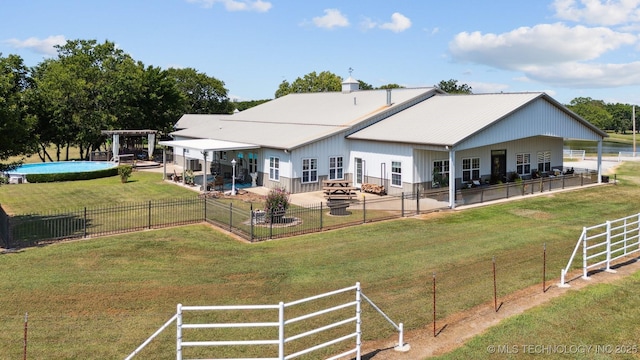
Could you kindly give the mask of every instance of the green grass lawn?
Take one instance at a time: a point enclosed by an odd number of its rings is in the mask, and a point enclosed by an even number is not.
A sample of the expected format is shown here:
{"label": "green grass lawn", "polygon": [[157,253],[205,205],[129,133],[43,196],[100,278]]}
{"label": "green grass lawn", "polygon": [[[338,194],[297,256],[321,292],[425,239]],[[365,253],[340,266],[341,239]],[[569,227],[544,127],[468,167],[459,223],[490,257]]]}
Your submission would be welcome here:
{"label": "green grass lawn", "polygon": [[[497,260],[498,297],[542,282],[542,247],[547,246],[547,282],[556,283],[584,226],[589,226],[637,213],[640,199],[640,164],[628,163],[618,169],[619,186],[609,185],[556,193],[466,210],[357,226],[339,230],[248,245],[238,241],[206,225],[198,225],[133,233],[45,246],[0,255],[0,271],[5,275],[0,283],[0,354],[11,359],[22,357],[25,313],[29,314],[28,358],[67,359],[76,358],[123,359],[174,314],[178,303],[189,305],[267,304],[292,301],[362,282],[363,292],[395,321],[404,323],[406,329],[428,328],[432,318],[431,297],[432,274],[436,273],[438,281],[438,319],[477,305],[492,302],[492,258]],[[0,203],[16,212],[35,212],[123,201],[141,201],[164,196],[170,198],[186,195],[189,190],[163,183],[158,174],[136,172],[128,184],[120,184],[118,178],[54,184],[28,184],[0,187]],[[175,357],[175,327],[170,327],[141,354],[138,358],[171,359]],[[394,331],[386,321],[364,305],[363,339],[378,339],[393,336]],[[620,340],[637,335],[621,325],[619,316],[597,316],[585,318],[578,328],[597,327],[617,334]],[[452,358],[485,357],[484,343],[498,341],[490,338],[477,340]],[[571,333],[573,324],[552,307],[541,315],[551,317],[555,331]],[[640,315],[640,300],[635,296],[628,296],[630,303],[614,307],[611,313],[621,309],[632,323]],[[570,308],[580,305],[597,306],[601,304],[577,297],[567,296],[553,301],[554,306]],[[535,327],[532,320],[526,320],[528,330],[521,340],[540,338],[549,327]],[[301,358],[314,359],[345,349],[334,348]],[[498,336],[508,336],[510,321],[496,329]],[[618,288],[605,290],[615,297],[626,295]],[[212,356],[195,352],[184,357]],[[608,313],[606,305],[598,310],[603,315]],[[247,352],[240,356],[255,356],[260,354]]]}

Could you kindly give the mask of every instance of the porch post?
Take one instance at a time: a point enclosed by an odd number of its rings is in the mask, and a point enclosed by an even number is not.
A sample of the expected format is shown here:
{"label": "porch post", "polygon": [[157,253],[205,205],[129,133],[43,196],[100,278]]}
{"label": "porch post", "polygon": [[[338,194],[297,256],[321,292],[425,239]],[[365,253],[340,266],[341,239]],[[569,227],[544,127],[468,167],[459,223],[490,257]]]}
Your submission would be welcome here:
{"label": "porch post", "polygon": [[455,209],[455,196],[456,192],[455,185],[455,176],[456,172],[455,159],[455,152],[452,148],[449,151],[449,205],[451,209]]}
{"label": "porch post", "polygon": [[163,154],[163,180],[166,180],[167,178],[167,173],[166,156],[166,146],[163,146],[162,150]]}
{"label": "porch post", "polygon": [[603,140],[599,138],[597,148],[597,183],[601,183],[602,181],[602,165],[601,167],[602,159],[602,146]]}
{"label": "porch post", "polygon": [[202,154],[203,154],[204,163],[203,176],[203,191],[206,195],[207,191],[207,150],[203,150]]}

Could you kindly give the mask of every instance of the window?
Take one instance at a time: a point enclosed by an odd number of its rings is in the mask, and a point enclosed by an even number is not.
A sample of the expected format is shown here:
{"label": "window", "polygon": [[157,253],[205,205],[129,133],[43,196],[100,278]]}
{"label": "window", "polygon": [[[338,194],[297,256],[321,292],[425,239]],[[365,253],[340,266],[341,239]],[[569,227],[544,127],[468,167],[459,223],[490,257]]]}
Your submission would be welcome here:
{"label": "window", "polygon": [[549,151],[542,151],[537,153],[538,165],[538,171],[541,172],[549,172],[551,169],[551,152]]}
{"label": "window", "polygon": [[531,173],[530,154],[528,153],[518,153],[520,154],[516,154],[516,173],[521,176],[528,175]]}
{"label": "window", "polygon": [[394,161],[392,162],[391,171],[391,180],[392,180],[391,184],[394,186],[402,186],[402,173],[401,162]]}
{"label": "window", "polygon": [[462,174],[463,178],[462,180],[467,182],[476,179],[480,179],[480,158],[463,158],[462,161]]}
{"label": "window", "polygon": [[269,166],[269,179],[272,180],[279,181],[279,158],[277,157],[270,157]]}
{"label": "window", "polygon": [[435,187],[442,186],[448,186],[449,180],[449,160],[438,160],[434,161],[433,174],[433,184]]}
{"label": "window", "polygon": [[343,168],[343,159],[340,155],[335,157],[330,157],[329,160],[329,179],[332,180],[344,179]]}
{"label": "window", "polygon": [[302,170],[302,183],[306,183],[317,182],[318,178],[317,177],[317,159],[313,158],[303,159]]}

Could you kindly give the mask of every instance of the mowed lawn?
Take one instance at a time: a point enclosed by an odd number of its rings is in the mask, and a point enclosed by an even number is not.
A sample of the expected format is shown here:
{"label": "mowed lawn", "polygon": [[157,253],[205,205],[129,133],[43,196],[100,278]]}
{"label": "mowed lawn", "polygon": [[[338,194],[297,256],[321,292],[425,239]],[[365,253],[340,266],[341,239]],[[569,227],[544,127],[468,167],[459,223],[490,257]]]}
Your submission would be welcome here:
{"label": "mowed lawn", "polygon": [[[629,162],[617,170],[619,184],[552,193],[489,206],[364,225],[333,231],[254,244],[245,244],[207,225],[187,226],[62,243],[0,255],[0,270],[4,275],[0,285],[0,358],[14,359],[23,357],[24,319],[28,312],[28,359],[123,359],[176,312],[176,304],[195,305],[268,304],[292,301],[361,282],[364,293],[397,322],[403,322],[406,329],[426,328],[432,321],[432,274],[438,278],[438,319],[484,303],[493,303],[492,260],[497,260],[498,297],[542,282],[542,248],[547,246],[547,283],[556,283],[583,228],[639,212],[640,190],[640,165]],[[137,172],[126,185],[116,178],[54,184],[26,184],[0,187],[0,204],[16,213],[40,212],[122,202],[186,196],[192,192],[161,181],[160,175]],[[640,299],[627,296],[629,303],[607,310],[615,301],[603,303],[568,295],[535,314],[554,317],[552,330],[580,335],[559,309],[596,305],[601,314],[613,314],[622,309],[625,315],[595,317],[577,328],[594,327],[618,334],[620,341],[639,338],[618,323],[638,318]],[[170,327],[137,357],[147,359],[171,359],[175,357],[175,327]],[[394,335],[393,329],[374,310],[364,305],[363,339],[379,339]],[[482,344],[497,341],[492,338],[479,339],[453,358],[488,357]],[[524,320],[528,330],[521,341],[538,339],[549,327],[533,327],[534,320]],[[305,357],[313,359],[340,352],[350,345],[346,344]],[[624,292],[597,287],[594,291],[618,298]],[[497,333],[507,337],[513,324],[509,322]],[[241,356],[259,356],[249,350]]]}

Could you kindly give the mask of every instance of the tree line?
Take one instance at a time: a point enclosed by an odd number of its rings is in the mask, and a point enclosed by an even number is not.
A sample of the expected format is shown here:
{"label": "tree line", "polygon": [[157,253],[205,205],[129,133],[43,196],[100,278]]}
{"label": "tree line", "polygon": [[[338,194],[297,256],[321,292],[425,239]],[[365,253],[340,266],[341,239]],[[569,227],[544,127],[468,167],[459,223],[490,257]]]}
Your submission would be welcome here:
{"label": "tree line", "polygon": [[[61,154],[61,150],[78,147],[82,159],[88,159],[90,153],[105,143],[101,130],[124,129],[152,129],[166,135],[171,132],[176,121],[184,114],[228,114],[258,105],[271,99],[236,102],[230,100],[224,82],[191,68],[175,68],[163,69],[138,62],[109,40],[99,44],[96,40],[68,40],[67,44],[56,46],[57,56],[43,61],[30,69],[25,65],[22,58],[16,55],[0,56],[0,172],[21,163],[1,163],[12,157],[37,154],[42,161],[69,160],[69,153]],[[624,133],[632,129],[631,119],[633,104],[608,104],[601,100],[579,97],[566,106],[599,128]],[[290,82],[282,81],[275,93],[276,98],[293,93],[341,91],[343,78],[326,70],[320,73],[312,72]],[[472,94],[472,88],[453,79],[442,81],[436,86],[449,93]],[[359,79],[360,90],[402,88],[397,84],[387,84],[377,88]]]}
{"label": "tree line", "polygon": [[[94,40],[70,40],[65,45],[56,46],[57,56],[43,61],[32,68],[27,68],[18,55],[0,56],[0,162],[14,156],[37,154],[42,161],[69,160],[68,154],[61,154],[62,149],[77,147],[83,159],[88,159],[90,152],[98,149],[105,142],[101,130],[122,129],[149,129],[168,134],[179,117],[186,113],[207,114],[214,113],[229,114],[235,110],[223,82],[191,68],[176,69],[172,68],[166,70],[137,61],[110,42],[98,43]],[[15,165],[11,164],[0,164],[0,171]],[[56,149],[54,154],[49,153],[51,148]]]}

